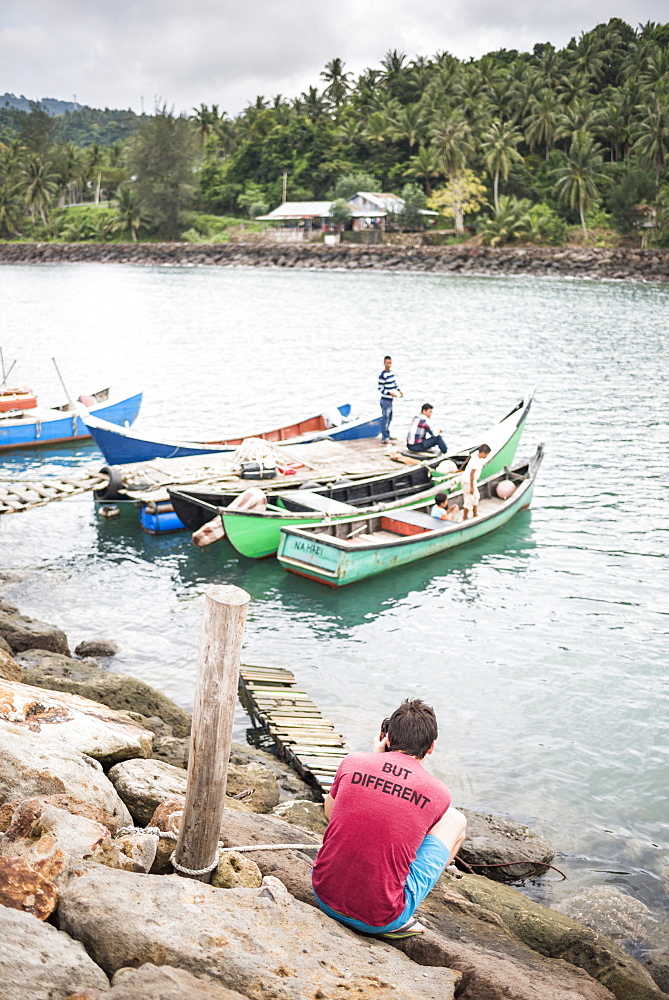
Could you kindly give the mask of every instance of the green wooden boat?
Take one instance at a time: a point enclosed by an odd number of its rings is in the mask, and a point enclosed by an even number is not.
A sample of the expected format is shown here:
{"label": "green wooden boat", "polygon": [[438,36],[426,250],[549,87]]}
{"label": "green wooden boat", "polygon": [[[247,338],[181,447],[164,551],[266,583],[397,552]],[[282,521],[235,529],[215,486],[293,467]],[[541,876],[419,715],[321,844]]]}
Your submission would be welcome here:
{"label": "green wooden boat", "polygon": [[[249,558],[263,558],[277,553],[283,527],[319,524],[324,521],[337,520],[353,515],[404,506],[430,499],[439,489],[447,493],[460,488],[459,473],[444,474],[431,467],[449,459],[460,469],[464,468],[471,454],[484,441],[492,449],[483,473],[486,477],[495,474],[513,461],[533,399],[534,390],[530,390],[502,420],[466,446],[419,466],[407,467],[397,472],[313,490],[294,490],[273,493],[265,511],[260,512],[229,510],[225,507],[191,499],[209,512],[209,518],[221,515],[226,537],[239,554]],[[178,494],[183,498],[189,496],[185,490]]]}
{"label": "green wooden boat", "polygon": [[[409,507],[313,526],[283,528],[278,558],[283,567],[288,571],[334,588],[342,587],[439,553],[479,538],[506,524],[517,513],[530,505],[536,476],[543,458],[543,444],[530,460],[519,463],[479,482],[480,499],[477,517],[462,521],[442,521],[430,515],[431,504],[423,502]],[[507,478],[513,482],[516,491],[507,499],[501,499],[496,492],[498,484]],[[462,507],[462,491],[451,494],[450,502]]]}

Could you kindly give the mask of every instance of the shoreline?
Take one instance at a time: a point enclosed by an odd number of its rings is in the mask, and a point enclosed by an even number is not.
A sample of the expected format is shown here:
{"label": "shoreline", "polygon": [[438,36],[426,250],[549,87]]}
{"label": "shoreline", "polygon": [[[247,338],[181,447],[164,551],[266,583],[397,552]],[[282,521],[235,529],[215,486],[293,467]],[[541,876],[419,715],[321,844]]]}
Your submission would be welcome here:
{"label": "shoreline", "polygon": [[[302,852],[254,851],[218,864],[212,884],[174,882],[167,858],[174,844],[160,846],[155,830],[178,833],[186,779],[190,714],[143,681],[114,671],[108,660],[118,650],[113,640],[86,640],[71,654],[67,636],[56,626],[23,615],[16,606],[0,598],[0,682],[5,710],[0,712],[0,738],[4,747],[0,778],[0,919],[9,922],[10,952],[35,953],[54,942],[47,932],[58,927],[60,958],[79,941],[85,946],[86,974],[102,992],[91,991],[86,1000],[104,1000],[106,973],[115,988],[129,966],[139,964],[141,977],[166,975],[161,968],[200,972],[206,959],[206,986],[223,982],[241,1000],[258,996],[245,976],[246,961],[271,986],[278,956],[298,992],[277,993],[284,999],[298,1000],[306,982],[331,960],[329,940],[348,969],[366,961],[360,940],[315,910],[310,888],[310,858]],[[661,1000],[668,975],[662,959],[639,962],[621,947],[639,913],[624,908],[626,895],[594,899],[586,925],[563,909],[541,906],[510,886],[481,874],[446,874],[423,907],[430,928],[423,939],[396,943],[407,958],[394,958],[389,943],[365,942],[399,977],[387,999],[414,1000],[433,993],[413,992],[417,967],[446,1000],[460,978],[463,1000],[502,1000],[512,986],[517,1000],[548,1000],[561,992],[593,1000]],[[303,842],[306,836],[320,838],[325,824],[317,797],[279,758],[233,743],[222,836],[227,846]],[[552,850],[523,825],[468,811],[473,849],[496,870],[503,855]],[[211,920],[217,920],[228,937],[225,948],[193,946],[191,941],[206,932]],[[141,912],[131,933],[121,929],[128,892]],[[252,936],[237,927],[240,908],[264,925]],[[285,930],[277,944],[279,955],[267,960],[262,934]],[[182,907],[178,916],[188,927],[187,941],[162,914],[170,907]],[[293,941],[311,937],[313,956],[302,961]],[[341,984],[322,982],[319,995],[327,1000],[340,996]],[[168,941],[171,960],[150,964]],[[19,582],[11,570],[0,574],[4,586]],[[35,941],[37,920],[44,926],[45,942]],[[189,883],[200,895],[184,905]],[[135,1000],[120,989],[109,1000]],[[528,865],[544,867],[548,857],[542,855]],[[65,989],[49,996],[64,1000],[71,995]],[[23,983],[7,1000],[22,999]],[[157,1000],[157,992],[140,993],[144,1000]],[[195,913],[203,903],[210,915]]]}
{"label": "shoreline", "polygon": [[462,245],[443,247],[424,245],[393,245],[369,246],[344,243],[332,247],[321,244],[283,244],[248,240],[219,244],[159,243],[116,244],[92,243],[0,243],[0,264],[77,263],[121,263],[149,266],[252,266],[309,270],[314,269],[406,271],[419,273],[554,277],[669,282],[669,249],[651,249],[523,246],[519,247],[477,247]]}

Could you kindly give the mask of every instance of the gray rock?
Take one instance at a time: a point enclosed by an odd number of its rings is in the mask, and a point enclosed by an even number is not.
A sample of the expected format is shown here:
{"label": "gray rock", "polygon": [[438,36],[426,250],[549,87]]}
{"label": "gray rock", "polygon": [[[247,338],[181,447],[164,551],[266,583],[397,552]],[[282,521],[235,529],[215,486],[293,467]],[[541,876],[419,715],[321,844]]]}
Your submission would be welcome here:
{"label": "gray rock", "polygon": [[246,764],[238,765],[230,763],[228,767],[226,794],[232,796],[248,791],[253,792],[245,801],[254,812],[267,813],[279,803],[279,787],[276,779],[272,773],[260,763],[254,762]]}
{"label": "gray rock", "polygon": [[669,954],[666,949],[657,949],[647,953],[644,959],[644,964],[648,970],[654,981],[661,991],[669,995]]}
{"label": "gray rock", "polygon": [[196,976],[184,970],[167,966],[158,967],[150,964],[145,964],[138,969],[130,968],[120,969],[113,977],[113,987],[111,992],[103,994],[105,1000],[185,1000],[247,1000],[247,997],[220,985],[209,978]]}
{"label": "gray rock", "polygon": [[116,655],[119,650],[117,643],[111,640],[99,639],[81,641],[75,648],[74,652],[76,656],[83,657],[110,657]]}
{"label": "gray rock", "polygon": [[107,765],[130,758],[151,756],[152,740],[150,733],[123,713],[117,713],[104,706],[78,696],[62,692],[58,693],[12,681],[0,680],[0,731],[7,727],[15,731],[26,730],[40,735],[51,744],[84,753]]}
{"label": "gray rock", "polygon": [[[549,843],[522,824],[466,809],[462,809],[467,818],[467,833],[465,841],[459,852],[459,857],[474,868],[476,873],[485,875],[490,879],[502,881],[524,879],[544,870],[541,866],[552,862],[555,852]],[[516,864],[520,861],[527,861],[528,865]],[[498,867],[476,867],[489,865]]]}
{"label": "gray rock", "polygon": [[650,910],[640,901],[623,892],[614,886],[603,885],[583,888],[564,896],[553,908],[597,932],[617,941],[638,941],[644,938],[651,916]]}
{"label": "gray rock", "polygon": [[71,939],[68,935],[26,913],[0,906],[0,989],[3,1000],[65,1000],[74,993],[88,989],[106,991],[110,988],[107,977],[88,955],[80,943]]}
{"label": "gray rock", "polygon": [[176,767],[183,769],[187,769],[190,745],[190,738],[179,738],[171,736],[156,736],[153,742],[153,758]]}
{"label": "gray rock", "polygon": [[166,800],[185,797],[187,784],[187,773],[183,770],[158,760],[150,760],[136,759],[117,764],[109,770],[108,775],[118,794],[136,821],[143,825],[147,825],[157,807]]}
{"label": "gray rock", "polygon": [[0,805],[30,798],[63,794],[72,795],[109,815],[112,821],[124,825],[132,823],[130,815],[98,761],[44,739],[40,733],[0,726]]}
{"label": "gray rock", "polygon": [[327,823],[322,804],[304,800],[293,800],[280,803],[272,810],[272,815],[277,817],[288,823],[316,833],[322,835],[327,827]]}
{"label": "gray rock", "polygon": [[168,964],[190,972],[206,975],[227,987],[257,1000],[271,996],[276,1000],[305,1000],[306,996],[332,1000],[346,996],[374,997],[378,1000],[449,1000],[459,977],[446,968],[419,968],[386,944],[362,938],[332,922],[320,912],[295,900],[276,879],[259,889],[222,889],[174,876],[137,875],[90,866],[79,871],[62,891],[58,912],[59,927],[81,942],[109,975],[132,963]]}
{"label": "gray rock", "polygon": [[7,641],[3,636],[0,636],[0,650],[10,654],[11,656],[12,652],[11,647]]}
{"label": "gray rock", "polygon": [[532,949],[551,958],[562,959],[582,969],[609,989],[618,1000],[662,1000],[662,995],[646,969],[627,954],[617,943],[569,918],[530,900],[514,889],[481,876],[467,875],[457,881],[457,892],[472,902],[498,915],[506,927]]}
{"label": "gray rock", "polygon": [[6,611],[0,610],[0,636],[4,637],[14,653],[32,649],[47,650],[62,654],[69,655],[69,649],[66,636],[61,630],[51,625],[29,617],[20,615],[17,611]]}
{"label": "gray rock", "polygon": [[[5,569],[7,570],[0,570],[0,586],[6,586],[17,583],[23,582],[30,574],[26,571]],[[9,603],[7,602],[0,602],[0,605],[4,603]]]}
{"label": "gray rock", "polygon": [[144,716],[157,716],[170,726],[175,736],[184,737],[190,733],[191,715],[168,698],[139,679],[123,674],[110,672],[66,656],[59,656],[42,649],[37,649],[19,656],[18,661],[25,671],[25,682],[36,686],[73,693],[103,704],[115,710],[137,712]]}
{"label": "gray rock", "polygon": [[239,765],[255,762],[262,764],[274,775],[278,782],[283,798],[288,797],[318,801],[322,801],[322,796],[319,790],[312,787],[300,779],[292,768],[271,753],[232,742],[230,757],[230,762]]}

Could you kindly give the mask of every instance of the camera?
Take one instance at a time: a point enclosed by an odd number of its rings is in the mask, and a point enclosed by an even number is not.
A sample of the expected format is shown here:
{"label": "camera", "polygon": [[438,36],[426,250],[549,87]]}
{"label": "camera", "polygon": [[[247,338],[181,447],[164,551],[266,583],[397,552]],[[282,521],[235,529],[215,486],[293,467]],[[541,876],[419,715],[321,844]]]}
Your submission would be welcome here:
{"label": "camera", "polygon": [[390,718],[386,717],[382,722],[381,727],[381,732],[383,736],[387,735],[389,726]]}

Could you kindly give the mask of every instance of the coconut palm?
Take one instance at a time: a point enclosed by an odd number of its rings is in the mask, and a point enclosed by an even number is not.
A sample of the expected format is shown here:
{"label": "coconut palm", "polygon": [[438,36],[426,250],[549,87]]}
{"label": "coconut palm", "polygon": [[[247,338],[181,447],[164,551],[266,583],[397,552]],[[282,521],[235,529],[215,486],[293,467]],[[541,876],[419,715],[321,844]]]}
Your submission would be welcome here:
{"label": "coconut palm", "polygon": [[658,97],[654,106],[646,107],[643,120],[639,122],[635,130],[636,139],[631,150],[637,151],[651,163],[655,171],[656,185],[659,189],[660,180],[669,147],[669,102],[664,98]]}
{"label": "coconut palm", "polygon": [[601,134],[606,122],[606,112],[604,107],[595,105],[590,96],[574,98],[567,108],[559,115],[555,134],[557,139],[566,138],[571,141],[571,137],[578,131],[583,131],[596,135]]}
{"label": "coconut palm", "polygon": [[426,112],[418,102],[401,108],[391,121],[396,138],[407,139],[410,151],[421,140],[424,134],[427,118]]}
{"label": "coconut palm", "polygon": [[588,235],[585,219],[585,210],[595,202],[599,195],[598,185],[605,181],[606,177],[602,169],[603,163],[602,148],[591,135],[579,130],[573,136],[565,164],[552,171],[556,179],[553,189],[559,200],[567,204],[573,209],[578,208],[579,215],[585,238],[587,241]]}
{"label": "coconut palm", "polygon": [[493,178],[493,195],[495,211],[499,208],[499,179],[501,174],[503,180],[507,181],[511,167],[514,162],[522,162],[523,158],[516,148],[523,138],[522,133],[511,123],[499,121],[494,121],[482,138],[481,148],[486,169]]}
{"label": "coconut palm", "polygon": [[94,205],[99,205],[102,174],[102,169],[105,158],[104,153],[98,143],[93,143],[87,151],[87,164],[91,176],[95,177]]}
{"label": "coconut palm", "polygon": [[522,238],[530,233],[532,229],[532,222],[529,212],[531,205],[530,199],[517,199],[512,196],[503,195],[499,200],[499,204],[493,216],[487,217],[477,234],[481,242],[490,246],[494,246]]}
{"label": "coconut palm", "polygon": [[349,72],[344,72],[344,64],[341,58],[334,58],[328,63],[320,74],[321,78],[325,81],[327,85],[323,93],[324,97],[333,104],[337,110],[345,100],[350,87],[349,82],[351,75]]}
{"label": "coconut palm", "polygon": [[132,241],[137,243],[137,234],[140,228],[149,225],[149,220],[144,216],[136,193],[127,187],[121,187],[116,198],[118,219],[113,224],[113,230],[123,232],[130,235]]}
{"label": "coconut palm", "polygon": [[440,155],[434,147],[421,145],[417,153],[410,158],[408,167],[404,172],[404,176],[416,177],[423,180],[425,191],[428,197],[431,193],[431,180],[444,175],[444,168]]}
{"label": "coconut palm", "polygon": [[457,172],[465,168],[474,153],[474,146],[470,124],[460,112],[453,111],[438,118],[434,121],[430,132],[434,148],[438,151],[442,164],[451,180]]}
{"label": "coconut palm", "polygon": [[21,218],[25,209],[19,193],[18,185],[15,179],[6,177],[0,185],[0,234],[11,237],[19,235]]}
{"label": "coconut palm", "polygon": [[24,200],[34,223],[36,213],[39,213],[42,223],[46,226],[48,213],[52,199],[57,187],[57,177],[51,170],[51,163],[43,161],[39,155],[33,154],[28,159],[21,173],[21,184]]}
{"label": "coconut palm", "polygon": [[525,136],[529,146],[533,150],[538,143],[543,143],[545,150],[545,157],[547,161],[556,136],[561,106],[553,90],[545,87],[539,93],[537,99],[533,102],[525,123]]}

